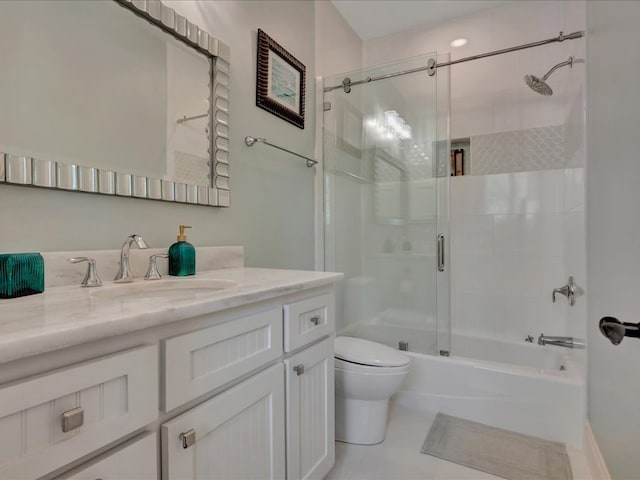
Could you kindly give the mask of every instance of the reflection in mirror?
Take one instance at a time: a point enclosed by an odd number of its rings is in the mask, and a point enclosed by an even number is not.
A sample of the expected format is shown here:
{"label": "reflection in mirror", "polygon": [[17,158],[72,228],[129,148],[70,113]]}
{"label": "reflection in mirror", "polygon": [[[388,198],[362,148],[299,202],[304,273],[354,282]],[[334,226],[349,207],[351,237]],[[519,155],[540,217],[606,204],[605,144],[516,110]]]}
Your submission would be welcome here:
{"label": "reflection in mirror", "polygon": [[228,48],[160,2],[147,1],[142,10],[125,0],[84,2],[68,1],[0,1],[0,59],[3,71],[0,80],[0,152],[5,152],[5,182],[210,205],[228,206]]}
{"label": "reflection in mirror", "polygon": [[383,150],[379,148],[372,149],[373,154],[374,188],[375,215],[377,224],[405,225],[407,221],[407,192],[405,187],[408,179],[406,171],[403,165]]}

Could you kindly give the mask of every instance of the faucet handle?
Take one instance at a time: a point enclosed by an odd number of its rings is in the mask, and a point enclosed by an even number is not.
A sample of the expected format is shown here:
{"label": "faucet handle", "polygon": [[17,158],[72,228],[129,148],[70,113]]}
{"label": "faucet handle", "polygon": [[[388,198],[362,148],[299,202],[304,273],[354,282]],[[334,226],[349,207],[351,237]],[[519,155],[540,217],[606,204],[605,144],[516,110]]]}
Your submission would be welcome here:
{"label": "faucet handle", "polygon": [[164,254],[160,253],[161,254],[154,254],[149,257],[149,264],[148,269],[144,277],[145,280],[158,280],[162,277],[158,269],[157,264],[157,258],[168,258],[168,254]]}
{"label": "faucet handle", "polygon": [[581,295],[585,292],[576,284],[573,276],[569,276],[567,284],[559,288],[554,289],[552,293],[552,302],[555,303],[556,301],[556,293],[566,296],[569,301],[570,306],[575,306],[576,297]]}
{"label": "faucet handle", "polygon": [[102,282],[97,273],[96,264],[95,259],[88,257],[71,257],[66,260],[70,263],[75,263],[88,262],[88,268],[85,276],[81,283],[81,287],[98,287],[102,285]]}

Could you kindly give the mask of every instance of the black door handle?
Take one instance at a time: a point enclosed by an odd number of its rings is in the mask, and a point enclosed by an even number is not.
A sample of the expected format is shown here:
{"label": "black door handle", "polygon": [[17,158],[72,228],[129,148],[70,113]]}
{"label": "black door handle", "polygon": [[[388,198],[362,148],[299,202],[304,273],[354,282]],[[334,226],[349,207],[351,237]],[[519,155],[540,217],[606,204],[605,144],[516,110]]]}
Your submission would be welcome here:
{"label": "black door handle", "polygon": [[620,322],[616,317],[602,317],[599,323],[599,328],[601,333],[610,340],[613,345],[619,345],[625,336],[629,337],[640,338],[640,323],[636,323]]}

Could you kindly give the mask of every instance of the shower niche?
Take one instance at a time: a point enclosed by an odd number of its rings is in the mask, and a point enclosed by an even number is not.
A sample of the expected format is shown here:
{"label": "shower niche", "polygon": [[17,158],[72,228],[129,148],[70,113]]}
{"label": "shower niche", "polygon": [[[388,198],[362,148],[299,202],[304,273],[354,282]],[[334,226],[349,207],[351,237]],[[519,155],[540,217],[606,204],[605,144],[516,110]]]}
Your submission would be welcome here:
{"label": "shower niche", "polygon": [[471,171],[471,138],[460,138],[451,140],[450,153],[450,169],[449,167],[450,176],[456,176],[469,175]]}

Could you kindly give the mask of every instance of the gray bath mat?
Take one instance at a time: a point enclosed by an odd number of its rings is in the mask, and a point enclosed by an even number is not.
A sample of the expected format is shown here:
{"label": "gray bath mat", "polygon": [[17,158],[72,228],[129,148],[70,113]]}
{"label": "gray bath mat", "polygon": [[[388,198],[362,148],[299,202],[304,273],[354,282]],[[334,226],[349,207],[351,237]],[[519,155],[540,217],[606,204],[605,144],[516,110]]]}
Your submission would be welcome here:
{"label": "gray bath mat", "polygon": [[420,452],[511,480],[572,480],[573,478],[568,456],[564,444],[545,440],[439,413],[433,423]]}

